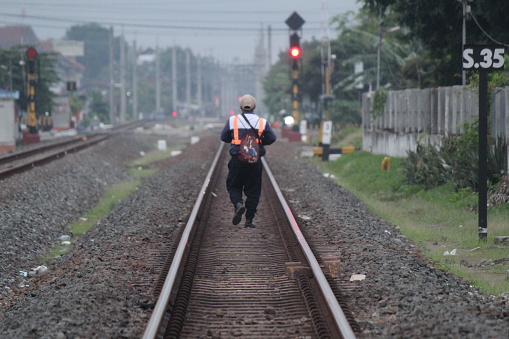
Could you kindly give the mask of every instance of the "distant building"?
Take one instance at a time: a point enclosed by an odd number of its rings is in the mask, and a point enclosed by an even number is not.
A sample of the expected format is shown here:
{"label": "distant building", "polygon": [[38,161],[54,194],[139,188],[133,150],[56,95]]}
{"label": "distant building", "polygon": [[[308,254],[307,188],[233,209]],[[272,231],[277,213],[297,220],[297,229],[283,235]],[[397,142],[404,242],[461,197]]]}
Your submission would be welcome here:
{"label": "distant building", "polygon": [[19,92],[11,92],[4,89],[0,88],[0,121],[2,122],[0,125],[0,153],[14,150],[16,147],[16,141],[19,137],[19,130],[18,117],[16,113],[16,106],[14,100],[19,98]]}
{"label": "distant building", "polygon": [[57,68],[57,73],[61,81],[55,84],[51,87],[51,91],[57,95],[54,101],[54,105],[52,115],[53,129],[58,130],[64,130],[75,126],[75,121],[80,119],[79,112],[77,117],[73,117],[71,113],[70,97],[75,92],[81,90],[81,86],[83,75],[85,68],[83,65],[76,61],[75,57],[84,56],[84,43],[80,41],[62,40],[48,40],[41,42],[41,47],[45,50],[59,53]]}
{"label": "distant building", "polygon": [[14,46],[21,45],[28,45],[35,46],[39,45],[39,41],[32,28],[28,25],[11,25],[9,26],[0,27],[0,48],[5,49],[9,49]]}
{"label": "distant building", "polygon": [[139,54],[137,58],[137,64],[140,65],[144,63],[150,63],[155,61],[156,57],[156,51],[150,47]]}
{"label": "distant building", "polygon": [[85,68],[83,65],[76,61],[75,57],[82,56],[84,55],[84,44],[82,41],[62,40],[48,40],[44,41],[41,41],[40,46],[46,51],[58,52],[62,55],[58,59],[57,73],[61,81],[58,83],[53,85],[51,89],[55,94],[68,94],[69,84],[72,84],[71,89],[74,91],[81,89],[81,82]]}

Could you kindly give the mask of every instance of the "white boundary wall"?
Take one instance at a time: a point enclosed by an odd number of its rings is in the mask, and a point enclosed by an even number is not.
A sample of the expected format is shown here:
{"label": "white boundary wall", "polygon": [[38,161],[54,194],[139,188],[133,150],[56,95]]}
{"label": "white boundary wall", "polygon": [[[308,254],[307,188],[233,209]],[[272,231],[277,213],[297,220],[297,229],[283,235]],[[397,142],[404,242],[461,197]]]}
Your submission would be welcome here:
{"label": "white boundary wall", "polygon": [[[362,107],[363,131],[363,149],[372,153],[398,157],[407,157],[407,151],[415,151],[419,140],[431,142],[435,144],[440,143],[444,136],[453,133],[460,133],[463,123],[472,122],[478,115],[478,92],[470,88],[461,86],[453,86],[427,89],[408,89],[388,92],[384,111],[381,116],[373,118],[372,107],[372,98],[367,93],[363,94]],[[492,109],[490,120],[491,131],[492,135],[502,135],[509,141],[509,87],[496,89],[492,95]]]}
{"label": "white boundary wall", "polygon": [[15,115],[14,100],[11,98],[0,98],[0,148],[7,147],[15,147],[15,140],[18,126],[15,122]]}

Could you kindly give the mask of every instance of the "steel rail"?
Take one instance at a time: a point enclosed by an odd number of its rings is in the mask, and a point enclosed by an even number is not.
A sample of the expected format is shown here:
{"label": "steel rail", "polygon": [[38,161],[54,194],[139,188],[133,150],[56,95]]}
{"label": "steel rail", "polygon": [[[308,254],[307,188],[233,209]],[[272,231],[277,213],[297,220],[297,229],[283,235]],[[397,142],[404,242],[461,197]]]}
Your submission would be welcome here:
{"label": "steel rail", "polygon": [[[202,186],[199,192],[198,197],[185,227],[177,249],[174,256],[169,270],[157,301],[142,338],[145,339],[153,339],[158,337],[160,328],[163,322],[180,269],[181,264],[190,241],[190,237],[194,229],[199,212],[204,198],[208,191],[210,182],[220,157],[224,145],[222,142],[219,149],[216,154],[210,169]],[[355,339],[356,337],[351,327],[328,282],[301,231],[290,208],[283,195],[266,161],[262,158],[263,164],[270,181],[279,200],[284,210],[293,232],[296,237],[318,285],[329,310],[334,323],[339,331],[345,339]]]}
{"label": "steel rail", "polygon": [[262,161],[267,174],[280,201],[287,217],[291,225],[291,227],[308,262],[320,289],[325,299],[334,321],[337,327],[345,339],[354,339],[356,337],[350,325],[329,284],[312,251],[304,237],[289,206],[284,197],[266,161],[263,157]]}
{"label": "steel rail", "polygon": [[67,144],[71,144],[83,141],[83,137],[75,137],[68,139],[55,141],[45,144],[38,145],[34,147],[27,149],[11,152],[13,153],[8,153],[4,155],[0,155],[0,165],[17,160],[20,160],[24,158],[47,151],[54,148],[61,147]]}
{"label": "steel rail", "polygon": [[125,124],[116,126],[106,133],[95,133],[87,135],[72,137],[37,145],[27,149],[20,150],[4,155],[0,155],[0,180],[8,177],[14,174],[29,170],[37,165],[41,165],[66,155],[73,152],[77,152],[125,131],[131,129],[145,125],[146,121],[136,121]]}
{"label": "steel rail", "polygon": [[[11,161],[16,163],[11,167],[0,169],[0,179],[8,177],[16,173],[19,173],[32,168],[38,165],[44,164],[54,159],[57,159],[68,154],[68,153],[77,152],[83,149],[87,148],[108,138],[110,136],[104,135],[100,135],[86,140],[82,140],[76,139],[72,142],[64,141],[59,149],[57,145],[52,145],[47,149],[43,147],[36,152],[32,152],[30,155],[16,159],[13,157]],[[37,157],[38,153],[42,156]],[[7,165],[8,163],[2,164]]]}
{"label": "steel rail", "polygon": [[135,121],[126,124],[113,127],[110,132],[104,133],[95,133],[75,136],[40,144],[36,144],[30,148],[19,150],[4,154],[0,154],[0,164],[5,164],[13,161],[22,159],[37,154],[48,151],[55,148],[59,148],[64,146],[83,142],[89,140],[94,140],[95,138],[103,136],[103,140],[105,135],[110,136],[122,132],[131,128],[135,128],[141,126],[146,123],[143,121]]}
{"label": "steel rail", "polygon": [[216,170],[219,159],[225,143],[221,142],[210,169],[201,188],[197,199],[190,216],[186,225],[174,257],[155,307],[142,338],[145,339],[151,339],[156,338],[158,331],[167,309],[170,298],[184,253],[186,249],[190,235],[194,227],[196,219],[204,197],[207,191],[213,172]]}

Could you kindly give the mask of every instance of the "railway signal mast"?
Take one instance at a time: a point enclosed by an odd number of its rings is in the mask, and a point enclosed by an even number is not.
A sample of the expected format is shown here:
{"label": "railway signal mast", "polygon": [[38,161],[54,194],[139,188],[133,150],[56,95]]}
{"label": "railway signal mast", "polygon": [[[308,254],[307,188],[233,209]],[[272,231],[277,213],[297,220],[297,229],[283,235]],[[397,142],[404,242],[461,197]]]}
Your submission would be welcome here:
{"label": "railway signal mast", "polygon": [[37,124],[37,118],[35,106],[35,61],[37,57],[37,51],[34,47],[29,47],[25,53],[27,60],[27,121],[28,133],[23,133],[23,140],[24,144],[29,144],[36,143],[40,142],[40,137],[38,133]]}
{"label": "railway signal mast", "polygon": [[300,100],[298,84],[299,86],[299,66],[302,53],[300,43],[300,39],[302,35],[302,26],[305,22],[301,16],[296,12],[294,12],[285,22],[288,26],[290,30],[289,35],[290,42],[289,55],[291,64],[292,90],[292,114],[294,119],[294,123],[297,127],[299,124],[299,104]]}

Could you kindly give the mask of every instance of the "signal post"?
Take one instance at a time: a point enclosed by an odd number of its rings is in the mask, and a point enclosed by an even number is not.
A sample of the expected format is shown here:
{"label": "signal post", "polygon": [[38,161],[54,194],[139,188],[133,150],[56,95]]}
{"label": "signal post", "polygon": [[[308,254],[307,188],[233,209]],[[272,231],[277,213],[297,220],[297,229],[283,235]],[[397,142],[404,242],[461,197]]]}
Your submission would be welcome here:
{"label": "signal post", "polygon": [[28,131],[23,133],[23,143],[27,144],[40,143],[40,136],[38,132],[37,125],[37,118],[35,106],[35,61],[37,57],[37,52],[35,48],[30,47],[26,50],[27,64],[27,125]]}
{"label": "signal post", "polygon": [[299,91],[299,66],[301,58],[301,54],[300,39],[302,34],[302,30],[301,28],[305,21],[300,16],[297,12],[294,12],[285,22],[290,29],[290,45],[289,54],[291,65],[292,91],[292,114],[295,126],[299,126],[300,119],[299,114],[299,104],[300,100]]}

